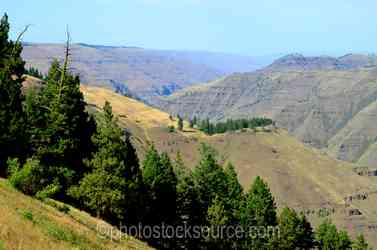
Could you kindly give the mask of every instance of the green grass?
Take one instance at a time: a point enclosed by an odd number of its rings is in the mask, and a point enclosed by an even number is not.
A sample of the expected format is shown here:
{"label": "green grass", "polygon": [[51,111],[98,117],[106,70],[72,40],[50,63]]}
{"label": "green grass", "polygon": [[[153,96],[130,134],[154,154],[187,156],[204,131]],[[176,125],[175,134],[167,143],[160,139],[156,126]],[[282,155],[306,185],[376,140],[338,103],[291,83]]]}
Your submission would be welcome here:
{"label": "green grass", "polygon": [[[70,244],[75,247],[77,247],[80,249],[90,249],[86,247],[92,243],[83,235],[79,235],[70,230],[63,228],[60,226],[55,224],[48,220],[43,220],[45,221],[41,222],[41,226],[45,233],[49,236],[53,238],[58,241],[64,241]],[[92,249],[101,249],[98,245],[93,245],[89,248]]]}
{"label": "green grass", "polygon": [[[20,212],[22,217],[27,220],[32,221],[37,227],[41,228],[44,234],[49,237],[57,241],[63,241],[78,249],[102,249],[100,246],[92,242],[83,234],[76,233],[69,229],[53,222],[49,219],[43,215],[39,214],[38,216],[33,216],[32,212],[28,210],[21,210]],[[66,206],[68,210],[69,211],[69,207]]]}
{"label": "green grass", "polygon": [[32,221],[33,221],[33,213],[31,211],[27,210],[23,210],[22,212],[21,210],[22,217],[27,220]]}
{"label": "green grass", "polygon": [[97,230],[100,223],[104,228],[118,232],[115,228],[99,219],[66,204],[48,199],[41,201],[23,194],[11,186],[8,181],[0,178],[0,250],[12,249],[35,250],[33,249],[44,250],[59,249],[63,250],[74,249],[133,249],[137,250],[150,249],[147,244],[132,238],[114,240],[110,237],[102,237],[101,232]]}

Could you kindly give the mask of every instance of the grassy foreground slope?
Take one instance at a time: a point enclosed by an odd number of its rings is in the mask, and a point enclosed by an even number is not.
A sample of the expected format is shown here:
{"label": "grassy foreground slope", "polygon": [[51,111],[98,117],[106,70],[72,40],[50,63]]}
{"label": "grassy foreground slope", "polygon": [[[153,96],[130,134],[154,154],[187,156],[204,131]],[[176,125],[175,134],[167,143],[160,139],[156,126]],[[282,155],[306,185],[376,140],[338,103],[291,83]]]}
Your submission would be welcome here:
{"label": "grassy foreground slope", "polygon": [[[274,129],[268,132],[262,130],[258,132],[249,131],[229,133],[221,135],[207,136],[196,130],[185,127],[183,132],[169,132],[167,126],[176,125],[177,121],[172,121],[166,113],[150,107],[129,98],[118,95],[109,90],[98,88],[82,87],[85,97],[90,106],[100,109],[106,100],[112,103],[114,112],[119,116],[120,123],[132,133],[134,141],[141,157],[148,141],[153,142],[160,151],[166,151],[173,159],[177,152],[180,152],[186,165],[192,168],[199,160],[198,148],[202,142],[208,143],[217,149],[222,157],[223,162],[231,161],[237,169],[239,177],[245,188],[249,187],[255,176],[259,175],[267,181],[276,199],[279,209],[286,205],[306,212],[309,218],[315,225],[325,218],[331,218],[338,226],[347,230],[353,235],[364,233],[373,246],[377,246],[377,231],[373,231],[373,225],[377,224],[377,187],[374,179],[357,175],[352,170],[354,165],[336,160],[319,150],[310,148],[281,129]],[[367,194],[366,199],[357,199],[359,194]],[[345,202],[344,197],[356,197],[350,202]],[[322,211],[327,211],[328,215],[324,216]]]}
{"label": "grassy foreground slope", "polygon": [[45,250],[86,249],[90,250],[95,249],[150,249],[147,245],[132,238],[120,237],[120,232],[101,220],[92,217],[86,213],[69,206],[51,200],[44,203],[31,197],[26,196],[12,188],[6,180],[0,178],[0,249]]}

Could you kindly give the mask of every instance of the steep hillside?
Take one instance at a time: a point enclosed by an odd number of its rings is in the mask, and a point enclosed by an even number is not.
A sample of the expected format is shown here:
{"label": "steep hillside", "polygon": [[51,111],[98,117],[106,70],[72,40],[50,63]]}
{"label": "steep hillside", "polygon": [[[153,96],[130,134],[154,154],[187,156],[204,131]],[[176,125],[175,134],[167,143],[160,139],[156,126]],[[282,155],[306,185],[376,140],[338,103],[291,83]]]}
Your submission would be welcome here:
{"label": "steep hillside", "polygon": [[[72,70],[81,75],[82,82],[99,85],[105,85],[124,93],[131,92],[148,101],[153,102],[155,96],[164,95],[168,95],[182,88],[190,85],[194,83],[205,82],[215,79],[222,75],[239,71],[248,71],[253,70],[260,66],[254,58],[231,55],[201,52],[160,51],[131,47],[119,47],[101,46],[82,44],[76,44],[72,46]],[[61,59],[64,49],[62,44],[28,44],[27,42],[24,46],[22,57],[26,60],[28,66],[32,65],[45,73],[48,69],[49,65],[54,58]]]}
{"label": "steep hillside", "polygon": [[328,56],[306,57],[300,54],[291,54],[278,59],[272,64],[268,66],[265,70],[283,71],[292,70],[346,70],[373,67],[377,66],[377,56],[373,55],[352,54],[348,54],[337,58]]}
{"label": "steep hillside", "polygon": [[[325,148],[330,147],[330,151],[340,159],[363,163],[377,164],[374,154],[367,153],[367,149],[377,140],[376,133],[376,125],[377,121],[375,103],[377,99],[377,68],[343,69],[325,69],[327,64],[322,62],[320,71],[317,66],[312,66],[320,59],[301,59],[307,63],[302,63],[301,69],[290,70],[290,65],[298,65],[296,56],[293,63],[287,62],[287,58],[280,59],[275,63],[266,69],[252,73],[236,74],[215,81],[209,84],[186,89],[163,99],[157,105],[170,113],[178,114],[188,117],[210,118],[215,121],[230,118],[237,118],[259,116],[266,116],[276,120],[279,125],[287,130],[302,141],[318,148]],[[342,59],[349,68],[354,67],[358,68],[360,64],[355,58],[360,58],[350,55]],[[330,60],[328,57],[320,60]]]}
{"label": "steep hillside", "polygon": [[[321,211],[328,211],[331,218],[341,227],[346,229],[353,235],[363,232],[373,244],[377,247],[377,232],[372,229],[377,220],[377,187],[375,177],[366,177],[357,175],[353,170],[354,165],[336,160],[318,150],[308,147],[288,134],[285,130],[276,129],[269,132],[263,131],[254,132],[250,131],[228,133],[223,135],[207,136],[193,129],[188,129],[186,124],[183,132],[169,132],[167,127],[177,122],[170,119],[168,114],[142,104],[128,98],[115,94],[108,90],[89,87],[82,87],[86,99],[92,108],[100,109],[106,100],[112,103],[114,112],[119,116],[121,124],[131,132],[141,158],[146,147],[146,141],[153,142],[158,149],[167,152],[173,159],[178,151],[182,154],[184,161],[189,167],[193,167],[198,161],[198,150],[202,142],[208,143],[217,149],[222,156],[221,161],[230,161],[236,166],[239,177],[244,187],[248,188],[255,176],[260,175],[268,182],[276,199],[279,208],[287,205],[306,212],[312,222],[316,224],[328,216],[320,215]],[[367,198],[363,199],[354,198],[351,202],[345,202],[346,197],[358,197],[363,194],[367,194]],[[362,215],[355,215],[356,211]]]}
{"label": "steep hillside", "polygon": [[98,249],[135,249],[133,250],[152,249],[145,244],[130,237],[119,237],[122,235],[119,231],[108,224],[85,213],[74,208],[51,200],[44,203],[23,194],[13,189],[6,180],[0,179],[0,249],[13,250],[19,249],[26,250],[45,250],[86,249],[91,250]]}

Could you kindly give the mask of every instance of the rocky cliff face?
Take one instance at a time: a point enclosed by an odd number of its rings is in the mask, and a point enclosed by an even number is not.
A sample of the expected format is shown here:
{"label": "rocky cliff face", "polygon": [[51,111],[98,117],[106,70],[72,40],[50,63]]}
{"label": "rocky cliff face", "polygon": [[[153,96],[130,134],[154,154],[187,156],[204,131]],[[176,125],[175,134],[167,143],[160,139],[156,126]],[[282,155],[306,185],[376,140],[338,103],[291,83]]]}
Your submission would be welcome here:
{"label": "rocky cliff face", "polygon": [[377,69],[371,66],[375,57],[349,55],[341,58],[304,58],[300,56],[290,56],[280,59],[275,63],[263,70],[251,73],[235,74],[207,85],[184,90],[160,101],[158,105],[169,112],[189,117],[210,118],[215,121],[230,118],[237,118],[259,116],[266,116],[275,120],[279,126],[287,129],[302,141],[318,148],[329,149],[329,151],[340,159],[359,163],[365,165],[377,164],[377,160],[371,148],[376,148],[377,136]]}

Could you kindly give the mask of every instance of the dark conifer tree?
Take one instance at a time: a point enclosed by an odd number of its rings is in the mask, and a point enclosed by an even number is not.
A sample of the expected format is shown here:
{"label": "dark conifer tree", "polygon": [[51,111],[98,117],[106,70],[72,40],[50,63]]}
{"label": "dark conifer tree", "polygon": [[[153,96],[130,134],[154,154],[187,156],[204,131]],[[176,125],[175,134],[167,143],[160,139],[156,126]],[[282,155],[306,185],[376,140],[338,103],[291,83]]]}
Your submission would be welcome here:
{"label": "dark conifer tree", "polygon": [[201,159],[199,163],[196,167],[193,172],[194,180],[199,193],[201,205],[198,209],[198,213],[201,213],[202,223],[206,223],[205,219],[206,217],[207,211],[216,196],[223,200],[226,198],[227,192],[227,178],[222,167],[218,163],[216,158],[217,154],[214,149],[209,146],[205,144],[202,144],[201,151]]}
{"label": "dark conifer tree", "polygon": [[243,200],[243,189],[238,179],[238,177],[234,167],[231,163],[228,163],[225,168],[225,172],[227,184],[227,188],[226,207],[229,213],[228,215],[230,224],[237,224],[239,223],[241,214],[240,213],[241,207]]}
{"label": "dark conifer tree", "polygon": [[[268,229],[268,227],[275,226],[277,225],[276,206],[270,190],[265,182],[258,176],[255,180],[246,196],[246,198],[242,209],[241,216],[241,223],[244,228],[249,228],[254,227]],[[262,237],[258,234],[256,238],[246,238],[245,242],[245,246],[250,249],[265,249],[271,239],[267,237]]]}
{"label": "dark conifer tree", "polygon": [[22,47],[19,41],[13,42],[9,40],[9,30],[10,28],[7,15],[5,13],[0,22],[0,176],[6,176],[6,167],[8,158],[24,158],[23,155],[26,148],[26,139],[24,131],[24,115],[22,109],[22,103],[23,99],[21,91],[22,83],[22,76],[24,72],[24,63],[21,57]]}
{"label": "dark conifer tree", "polygon": [[315,233],[316,240],[318,244],[318,249],[323,250],[344,250],[351,249],[351,245],[352,243],[348,235],[345,231],[338,231],[335,225],[330,222],[331,221],[326,220],[318,227]]}
{"label": "dark conifer tree", "polygon": [[109,221],[115,223],[121,221],[128,225],[140,223],[142,212],[140,208],[142,201],[142,177],[136,152],[129,139],[120,128],[117,124],[117,120],[113,115],[111,105],[107,102],[105,102],[103,118],[99,120],[97,127],[97,132],[93,137],[93,141],[97,149],[93,154],[91,159],[85,162],[90,171],[80,182],[79,186],[70,189],[71,195],[82,202],[87,208],[96,213],[96,215]]}
{"label": "dark conifer tree", "polygon": [[310,224],[306,219],[304,215],[299,215],[292,209],[288,208],[284,208],[278,219],[279,225],[279,234],[273,236],[271,247],[274,249],[289,250],[293,249],[302,250],[312,249],[314,246],[314,234]]}
{"label": "dark conifer tree", "polygon": [[62,188],[59,197],[64,199],[67,188],[81,179],[85,171],[83,159],[89,157],[94,148],[91,139],[91,137],[95,131],[95,124],[94,120],[86,111],[86,104],[80,89],[80,80],[78,76],[74,76],[69,73],[68,65],[69,55],[69,43],[67,43],[65,61],[62,68],[57,61],[53,62],[46,78],[46,82],[40,91],[38,97],[33,101],[26,102],[26,111],[30,115],[28,123],[28,132],[31,139],[29,144],[31,150],[30,155],[39,160],[44,173],[40,180],[46,185],[57,179]]}
{"label": "dark conifer tree", "polygon": [[[152,145],[146,155],[143,164],[143,181],[148,191],[148,197],[146,209],[146,215],[144,221],[145,224],[151,226],[173,225],[176,221],[177,217],[176,213],[177,209],[177,178],[174,172],[172,164],[168,156],[164,153],[160,155]],[[169,249],[174,248],[173,239],[155,238],[150,239],[146,239],[152,245],[162,249]]]}
{"label": "dark conifer tree", "polygon": [[[200,219],[196,209],[200,206],[199,199],[199,195],[194,182],[191,171],[184,165],[182,158],[178,151],[174,167],[174,171],[177,177],[177,211],[176,209],[177,216],[177,220],[176,225],[179,226],[187,225],[190,226],[196,226],[200,225]],[[197,249],[202,239],[193,238],[189,238],[178,238],[176,239],[178,247],[185,249]]]}

